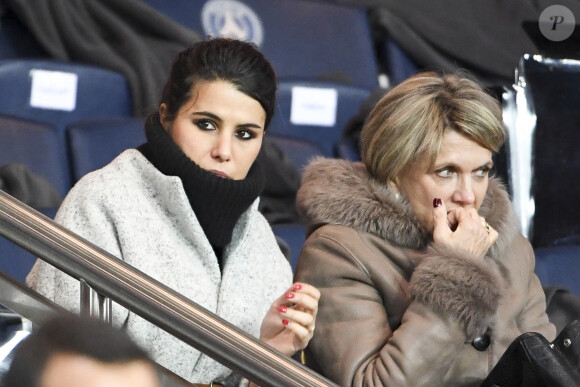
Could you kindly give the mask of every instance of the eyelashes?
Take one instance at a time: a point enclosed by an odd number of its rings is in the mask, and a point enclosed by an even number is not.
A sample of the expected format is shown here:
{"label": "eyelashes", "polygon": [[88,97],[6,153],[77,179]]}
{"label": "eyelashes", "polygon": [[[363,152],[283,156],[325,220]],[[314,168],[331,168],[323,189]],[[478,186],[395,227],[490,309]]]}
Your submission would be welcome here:
{"label": "eyelashes", "polygon": [[[456,172],[455,168],[451,167],[445,167],[435,171],[435,174],[440,177],[445,178],[451,177],[452,174]],[[488,175],[491,169],[491,167],[486,166],[474,171],[474,174],[478,177],[484,177]]]}
{"label": "eyelashes", "polygon": [[[194,125],[203,131],[208,131],[217,130],[218,128],[216,124],[210,120],[206,119],[200,119],[194,121]],[[235,136],[241,140],[245,141],[253,139],[257,137],[257,134],[252,130],[248,128],[240,128],[235,131]]]}

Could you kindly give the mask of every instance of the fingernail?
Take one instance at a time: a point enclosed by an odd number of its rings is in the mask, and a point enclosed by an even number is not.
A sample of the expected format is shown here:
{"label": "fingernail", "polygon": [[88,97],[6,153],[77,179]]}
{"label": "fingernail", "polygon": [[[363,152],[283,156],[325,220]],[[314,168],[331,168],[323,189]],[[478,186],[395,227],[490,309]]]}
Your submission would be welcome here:
{"label": "fingernail", "polygon": [[283,325],[288,325],[289,323],[289,321],[285,319],[282,320]]}
{"label": "fingernail", "polygon": [[296,290],[301,290],[302,288],[302,284],[298,283],[296,283],[295,285],[294,283],[293,289]]}
{"label": "fingernail", "polygon": [[278,309],[281,313],[285,313],[287,312],[287,308],[281,305],[279,307],[278,305]]}
{"label": "fingernail", "polygon": [[287,292],[285,295],[286,298],[293,298],[295,297],[294,293],[290,292]]}
{"label": "fingernail", "polygon": [[433,207],[436,208],[441,206],[442,204],[442,200],[439,198],[434,198],[433,201]]}

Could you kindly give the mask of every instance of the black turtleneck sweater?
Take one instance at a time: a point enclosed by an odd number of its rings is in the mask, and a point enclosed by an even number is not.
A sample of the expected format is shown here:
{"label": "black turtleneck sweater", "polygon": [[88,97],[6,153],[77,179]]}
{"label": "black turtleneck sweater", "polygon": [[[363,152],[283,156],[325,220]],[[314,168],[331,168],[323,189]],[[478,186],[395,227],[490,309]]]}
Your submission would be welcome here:
{"label": "black turtleneck sweater", "polygon": [[264,189],[265,180],[259,163],[255,161],[244,180],[233,180],[220,177],[203,169],[193,162],[177,145],[161,125],[158,114],[153,114],[146,119],[145,128],[147,142],[137,149],[162,173],[169,176],[176,176],[180,178],[191,206],[221,264],[221,258],[223,250],[231,241],[234,227],[242,213],[251,205]]}

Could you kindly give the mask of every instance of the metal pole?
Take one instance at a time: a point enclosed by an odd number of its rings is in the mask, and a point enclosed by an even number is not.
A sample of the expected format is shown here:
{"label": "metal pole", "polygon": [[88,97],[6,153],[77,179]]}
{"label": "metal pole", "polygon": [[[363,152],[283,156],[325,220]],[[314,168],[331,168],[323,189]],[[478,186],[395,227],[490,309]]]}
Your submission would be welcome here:
{"label": "metal pole", "polygon": [[92,288],[192,346],[205,353],[224,365],[262,386],[337,386],[335,384],[290,358],[283,355],[181,295],[96,246],[67,230],[50,219],[0,190],[0,234],[6,237],[71,276],[84,279]]}
{"label": "metal pole", "polygon": [[80,315],[99,319],[109,324],[112,324],[112,316],[111,312],[112,302],[109,298],[95,291],[84,279],[80,279]]}

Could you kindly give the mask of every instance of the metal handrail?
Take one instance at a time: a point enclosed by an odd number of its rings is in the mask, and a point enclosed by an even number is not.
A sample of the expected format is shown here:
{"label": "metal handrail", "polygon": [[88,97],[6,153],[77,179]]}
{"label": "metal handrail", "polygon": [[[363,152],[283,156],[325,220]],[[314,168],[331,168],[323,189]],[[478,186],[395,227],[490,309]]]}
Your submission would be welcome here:
{"label": "metal handrail", "polygon": [[337,385],[290,358],[285,356],[183,296],[86,240],[59,225],[49,218],[0,190],[0,234],[71,276],[85,281],[95,290],[218,361],[227,367],[262,386],[335,386]]}

